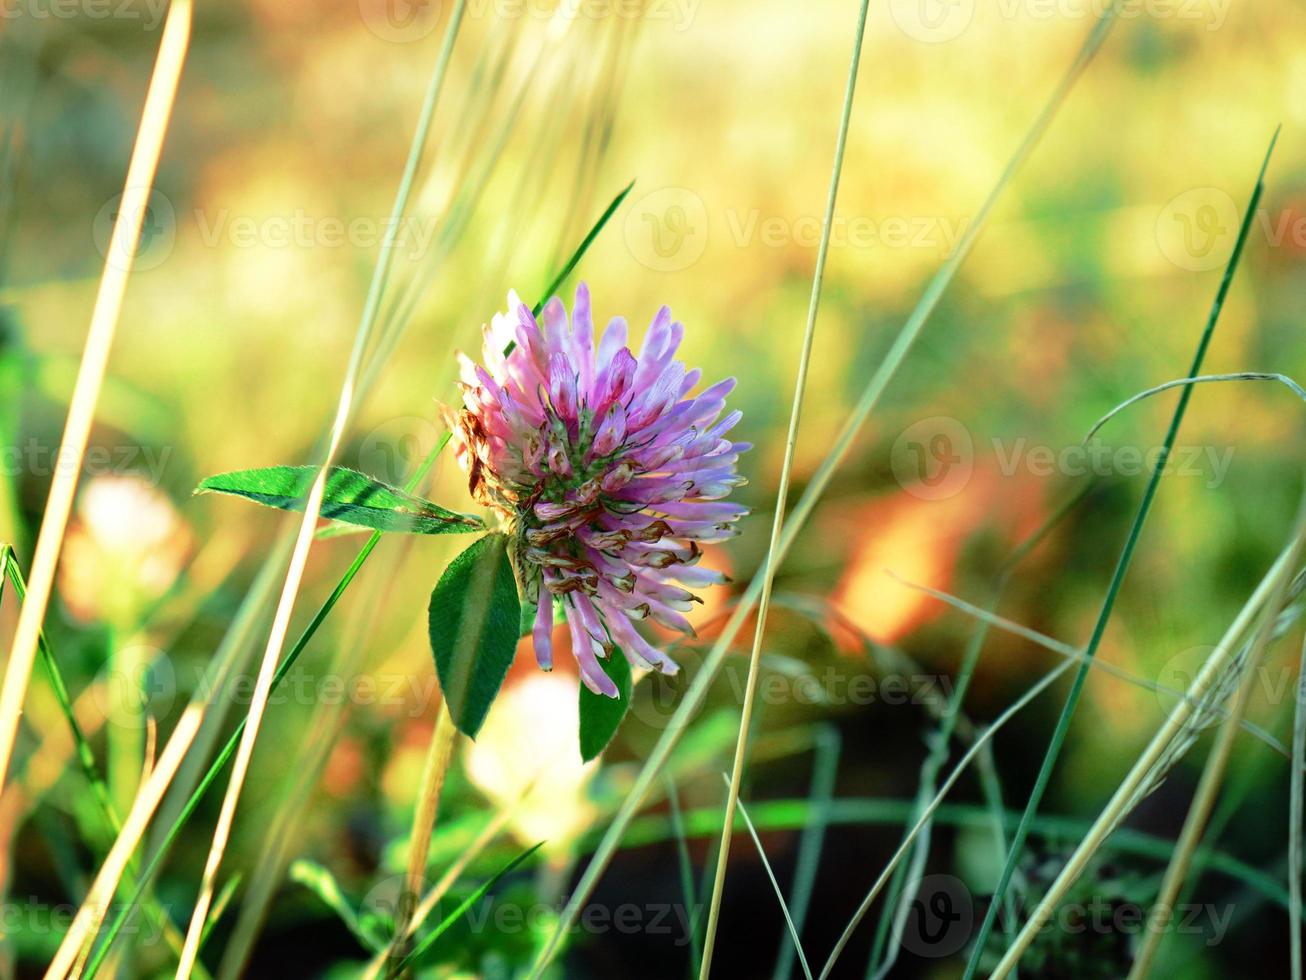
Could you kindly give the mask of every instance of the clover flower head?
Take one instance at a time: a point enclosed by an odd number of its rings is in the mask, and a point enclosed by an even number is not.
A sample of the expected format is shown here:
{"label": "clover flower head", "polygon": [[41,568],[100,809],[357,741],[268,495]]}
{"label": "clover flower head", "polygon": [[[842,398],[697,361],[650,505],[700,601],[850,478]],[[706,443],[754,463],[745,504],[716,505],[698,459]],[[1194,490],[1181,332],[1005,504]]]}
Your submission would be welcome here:
{"label": "clover flower head", "polygon": [[539,319],[511,292],[507,309],[485,327],[482,365],[460,354],[463,406],[455,420],[458,458],[468,473],[471,494],[505,518],[511,535],[513,563],[524,598],[538,605],[532,633],[537,660],[546,671],[552,667],[553,598],[561,600],[582,681],[594,692],[617,697],[617,688],[597,660],[620,650],[633,665],[675,674],[677,664],[637,632],[634,623],[647,619],[687,635],[694,632],[685,614],[697,598],[690,589],[723,583],[724,575],[698,566],[702,544],[731,537],[746,509],[723,499],[745,481],[736,472],[737,456],[750,447],[727,437],[741,417],[738,410],[722,415],[735,379],[723,380],[691,396],[702,375],[674,359],[684,331],[665,306],[655,314],[637,357],[627,345],[627,322],[612,319],[596,344],[588,288],[579,285],[571,317],[556,296],[545,305]]}

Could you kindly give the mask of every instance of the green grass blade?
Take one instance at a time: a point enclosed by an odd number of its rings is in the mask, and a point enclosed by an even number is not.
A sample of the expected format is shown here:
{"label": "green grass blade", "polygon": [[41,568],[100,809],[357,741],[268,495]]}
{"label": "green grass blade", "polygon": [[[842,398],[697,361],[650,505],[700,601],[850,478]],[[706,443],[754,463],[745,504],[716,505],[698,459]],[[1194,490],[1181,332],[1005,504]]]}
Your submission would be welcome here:
{"label": "green grass blade", "polygon": [[[992,902],[977,934],[963,980],[970,980],[974,977],[1003,899],[1023,850],[1029,822],[1037,811],[1066,737],[1091,665],[1085,662],[1076,673],[1027,803],[1024,817],[1018,826]],[[1096,654],[1159,486],[1166,462],[1172,451],[1194,388],[1189,385],[1183,387],[1155,465],[1119,558],[1085,653],[1090,661]],[[1264,187],[1263,181],[1277,138],[1277,132],[1268,147],[1231,253],[1187,375],[1199,375],[1226,297],[1246,243]]]}
{"label": "green grass blade", "polygon": [[[783,894],[756,830],[748,814],[746,807],[741,802],[737,808],[751,837],[782,911],[793,947],[796,951],[805,980],[812,980],[812,974],[798,933]],[[724,782],[729,786],[729,775],[722,773]]]}
{"label": "green grass blade", "polygon": [[[235,752],[246,724],[246,719],[242,719],[193,791],[156,848],[140,877],[138,886],[129,899],[119,907],[103,938],[88,962],[85,978],[92,980],[134,908],[140,901],[148,884],[159,869],[182,828],[186,824]],[[278,667],[272,682],[272,691],[277,688],[350,585],[382,538],[382,532],[373,531],[337,584]],[[446,432],[439,439],[403,488],[405,492],[415,492],[450,440],[452,433]],[[616,208],[614,203],[604,214],[573,257],[577,262]],[[536,305],[542,308],[547,296]]]}
{"label": "green grass blade", "polygon": [[1301,680],[1306,677],[1306,640],[1304,640],[1299,665],[1298,682],[1295,689],[1295,707],[1292,744],[1292,760],[1289,823],[1289,905],[1290,945],[1292,980],[1302,980],[1302,876],[1303,796],[1306,789],[1306,701],[1306,688]]}
{"label": "green grass blade", "polygon": [[865,32],[869,0],[861,0],[841,111],[805,326],[803,333],[783,459],[776,491],[773,521],[764,566],[739,728],[728,785],[723,824],[708,915],[700,978],[706,980],[710,974],[733,832],[735,808],[738,804],[747,759],[750,730],[760,669],[761,648],[766,628],[771,595],[785,521],[789,487],[798,437],[823,283]]}
{"label": "green grass blade", "polygon": [[546,288],[541,299],[532,309],[533,314],[538,316],[546,302],[554,295],[578,264],[593,242],[633,188],[635,182],[633,178],[614,198],[598,219],[577,248]]}
{"label": "green grass blade", "polygon": [[[814,890],[824,838],[828,829],[842,740],[837,728],[827,725],[817,731],[814,749],[812,778],[808,799],[811,804],[811,820],[804,825],[797,854],[795,875],[789,905],[795,934],[801,935]],[[789,980],[796,946],[781,938],[772,980]]]}
{"label": "green grass blade", "polygon": [[402,975],[406,969],[416,964],[443,934],[452,926],[501,879],[515,869],[535,853],[545,843],[541,841],[515,857],[506,865],[476,889],[415,946],[412,952],[399,963],[397,969],[389,975],[392,977]]}
{"label": "green grass blade", "polygon": [[[854,827],[901,825],[911,820],[915,810],[915,799],[869,798],[839,798],[832,801],[829,811],[829,825]],[[1209,869],[1234,880],[1286,911],[1290,903],[1288,891],[1278,876],[1247,863],[1235,855],[1204,844],[1198,851],[1198,858],[1207,861]],[[811,801],[804,798],[754,801],[750,813],[758,830],[801,830],[813,817]],[[1127,827],[1114,833],[1103,847],[1116,853],[1164,863],[1173,852],[1173,841]],[[983,830],[991,819],[986,807],[976,804],[943,804],[933,813],[933,820],[942,826]],[[1091,821],[1072,817],[1041,815],[1034,820],[1032,833],[1053,842],[1080,839],[1091,827]],[[632,848],[660,844],[674,838],[669,818],[662,815],[646,815],[632,822],[626,843]],[[715,837],[719,832],[720,806],[712,806],[683,811],[685,834],[690,838]],[[1003,827],[1013,830],[1023,814],[1009,810],[1003,812]],[[584,842],[584,849],[592,849],[600,842],[597,834]]]}
{"label": "green grass blade", "polygon": [[[882,395],[978,238],[998,200],[1038,144],[1073,87],[1099,49],[1116,17],[1114,4],[1092,29],[1062,80],[1030,127],[946,262],[938,270],[865,389],[850,418],[808,484],[785,525],[781,546],[773,557],[778,565],[795,541]],[[626,831],[685,729],[686,723],[701,704],[732,643],[750,615],[761,589],[762,575],[757,574],[741,598],[738,606],[705,658],[702,668],[684,695],[664,733],[650,753],[631,790],[570,897],[554,933],[538,957],[530,976],[538,978],[563,948],[565,937],[619,846]]]}
{"label": "green grass blade", "polygon": [[[676,843],[678,863],[682,891],[687,915],[695,918],[698,906],[697,891],[694,881],[693,870],[678,792],[673,779],[668,776],[665,780],[671,830]],[[691,917],[688,932],[691,971],[701,960],[701,947],[699,940],[696,921]]]}

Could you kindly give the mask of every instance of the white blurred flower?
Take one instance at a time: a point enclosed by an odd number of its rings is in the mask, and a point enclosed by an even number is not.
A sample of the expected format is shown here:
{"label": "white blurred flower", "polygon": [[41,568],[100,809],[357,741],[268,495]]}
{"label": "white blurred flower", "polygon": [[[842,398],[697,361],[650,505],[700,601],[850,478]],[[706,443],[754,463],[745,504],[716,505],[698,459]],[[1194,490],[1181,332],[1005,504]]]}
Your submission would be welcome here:
{"label": "white blurred flower", "polygon": [[169,499],[143,478],[133,475],[96,476],[82,491],[76,514],[68,530],[60,566],[60,591],[67,606],[77,619],[102,621],[124,628],[131,628],[148,603],[162,596],[178,578],[190,546],[190,531]]}
{"label": "white blurred flower", "polygon": [[591,826],[598,813],[587,792],[598,764],[582,762],[579,749],[577,685],[574,678],[558,673],[543,674],[531,672],[504,689],[476,740],[467,744],[464,767],[469,778],[498,808],[515,808],[507,828],[525,845],[547,840],[546,849],[555,853],[566,850],[574,840]]}

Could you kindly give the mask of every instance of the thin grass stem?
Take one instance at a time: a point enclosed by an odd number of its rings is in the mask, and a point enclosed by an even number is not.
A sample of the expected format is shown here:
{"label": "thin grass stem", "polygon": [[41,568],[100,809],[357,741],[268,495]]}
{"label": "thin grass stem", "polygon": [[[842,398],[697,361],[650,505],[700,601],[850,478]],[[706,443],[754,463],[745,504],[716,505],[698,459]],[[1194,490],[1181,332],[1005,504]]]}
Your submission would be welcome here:
{"label": "thin grass stem", "polygon": [[[1115,568],[1085,652],[1090,661],[1096,656],[1155,497],[1194,389],[1190,386],[1184,386]],[[1263,179],[1277,139],[1276,131],[1266,152],[1234,245],[1187,376],[1199,375],[1248,236],[1264,186]],[[1025,812],[1031,820],[1039,807],[1066,738],[1091,666],[1084,662],[1074,678],[1027,801]],[[1023,850],[1028,821],[1017,828],[991,903],[978,932],[963,980],[972,980],[977,970],[989,936]]]}
{"label": "thin grass stem", "polygon": [[[780,563],[810,517],[890,381],[895,375],[979,236],[998,200],[1041,140],[1065,100],[1108,35],[1119,5],[1113,3],[1090,31],[1063,78],[1027,131],[951,254],[935,274],[860,397],[855,408],[822,463],[817,468],[786,523],[779,549],[772,557]],[[650,752],[633,785],[573,891],[549,940],[541,950],[529,976],[537,979],[561,952],[565,939],[610,861],[695,711],[699,708],[729,649],[755,605],[761,585],[761,574],[754,577],[705,659],[702,669],[688,688],[661,737]]]}
{"label": "thin grass stem", "polygon": [[[4,787],[17,735],[22,710],[68,522],[128,282],[141,237],[142,226],[189,45],[193,10],[191,0],[174,0],[168,10],[107,253],[60,446],[61,457],[67,464],[56,468],[43,514],[29,575],[30,596],[20,612],[0,694],[0,792]],[[0,881],[6,878],[7,855],[0,853]]]}
{"label": "thin grass stem", "polygon": [[[1243,666],[1244,675],[1236,693],[1228,716],[1222,724],[1210,753],[1155,901],[1148,916],[1141,943],[1127,980],[1142,980],[1151,972],[1169,921],[1174,913],[1174,904],[1188,874],[1194,851],[1200,842],[1221,786],[1239,729],[1238,724],[1245,712],[1257,679],[1259,663],[1274,631],[1275,623],[1288,592],[1290,579],[1285,576],[1280,579],[1263,612],[1262,619]],[[1296,565],[1306,544],[1306,521],[1299,519],[1289,564]]]}
{"label": "thin grass stem", "polygon": [[[1204,696],[1216,686],[1235,655],[1241,638],[1246,634],[1259,611],[1282,579],[1291,576],[1290,552],[1285,548],[1228,629],[1189,687],[1189,697],[1179,702],[1117,788],[1104,810],[1089,829],[1055,881],[1051,884],[992,974],[995,979],[1008,975],[1092,857],[1137,802],[1172,744],[1190,724]],[[1021,822],[1027,823],[1028,808]]]}
{"label": "thin grass stem", "polygon": [[725,812],[713,887],[710,900],[700,973],[701,980],[706,980],[710,975],[733,830],[735,809],[738,805],[760,665],[761,647],[765,632],[781,537],[785,521],[786,505],[806,386],[825,270],[864,36],[869,0],[861,0],[837,136],[833,162],[797,372],[783,460],[776,492],[775,510],[759,596],[756,623],[742,707],[738,736],[729,780]]}

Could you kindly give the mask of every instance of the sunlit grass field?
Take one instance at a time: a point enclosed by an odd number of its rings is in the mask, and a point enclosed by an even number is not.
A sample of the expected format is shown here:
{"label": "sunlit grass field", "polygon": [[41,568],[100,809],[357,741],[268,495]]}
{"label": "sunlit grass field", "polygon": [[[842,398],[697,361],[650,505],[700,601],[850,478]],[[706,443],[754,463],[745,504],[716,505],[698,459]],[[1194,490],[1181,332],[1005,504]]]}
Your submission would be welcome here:
{"label": "sunlit grass field", "polygon": [[[210,977],[1301,977],[1301,847],[1306,718],[1299,710],[1303,646],[1306,179],[1306,15],[1289,5],[1208,0],[899,0],[812,5],[726,0],[350,0],[337,4],[13,0],[0,18],[0,977]],[[530,456],[532,434],[468,463],[495,409],[475,410],[460,352],[491,371],[557,349],[555,295],[576,324],[584,283],[597,330],[624,316],[639,363],[657,360],[661,306],[681,324],[686,400],[733,376],[730,466],[672,490],[749,513],[680,543],[700,600],[622,606],[639,637],[680,667],[659,673],[606,620],[591,637],[618,697],[595,694],[566,611],[590,581],[566,563],[597,522],[549,538],[547,515],[646,446],[614,435],[610,456],[591,448],[604,416],[557,421],[576,382],[541,358],[541,437],[570,446],[506,501],[494,462]],[[671,541],[685,512],[631,509],[616,483],[595,486],[609,519],[640,534],[661,513]],[[483,338],[514,292],[541,333]],[[647,369],[618,400],[631,431],[656,388]],[[687,465],[669,454],[633,478],[667,482]]]}

